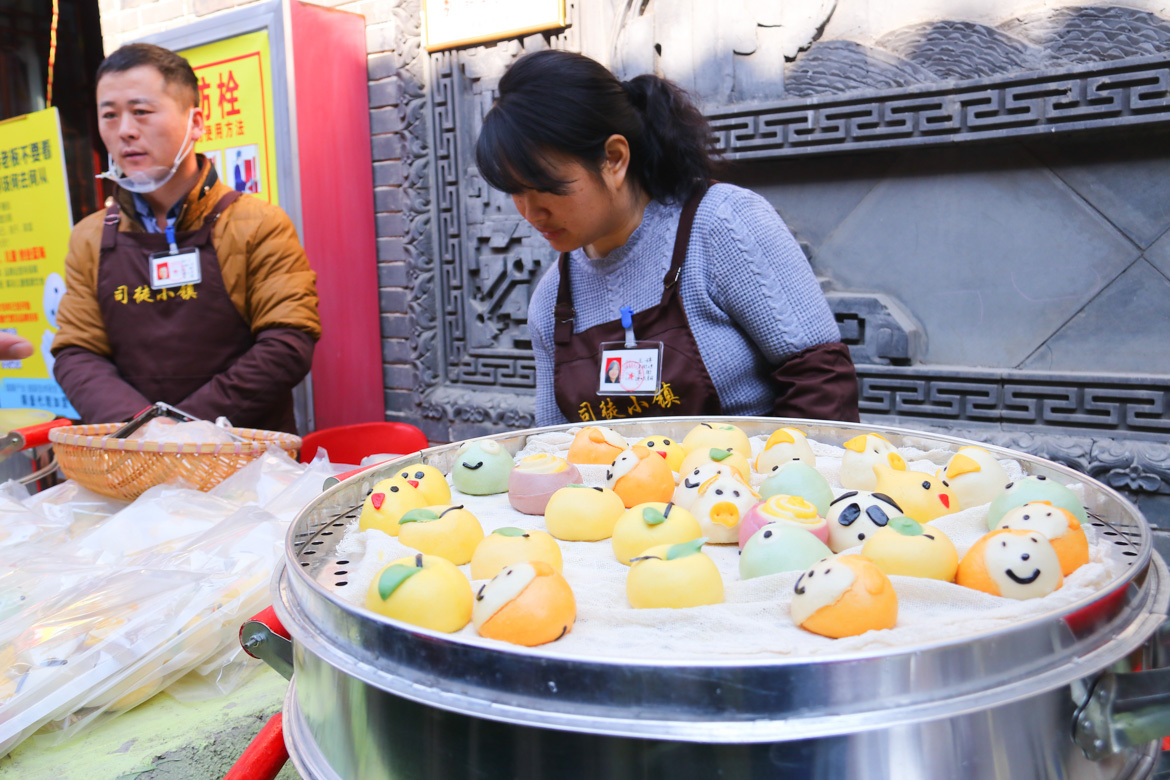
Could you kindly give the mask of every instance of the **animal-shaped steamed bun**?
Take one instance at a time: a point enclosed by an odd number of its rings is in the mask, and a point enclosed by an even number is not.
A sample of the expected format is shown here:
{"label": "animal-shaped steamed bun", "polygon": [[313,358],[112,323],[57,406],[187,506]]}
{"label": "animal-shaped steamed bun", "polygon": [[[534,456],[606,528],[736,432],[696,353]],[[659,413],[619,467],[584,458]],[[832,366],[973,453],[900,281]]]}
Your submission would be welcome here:
{"label": "animal-shaped steamed bun", "polygon": [[829,546],[835,553],[863,543],[881,528],[885,527],[891,518],[905,514],[893,499],[886,495],[864,491],[851,491],[843,494],[833,501],[826,518],[829,529]]}
{"label": "animal-shaped steamed bun", "polygon": [[1087,522],[1087,515],[1083,506],[1073,491],[1061,483],[1042,475],[1031,475],[1007,484],[1003,491],[992,501],[988,509],[987,523],[989,529],[994,529],[1008,510],[1035,501],[1047,501],[1070,512],[1082,523]]}
{"label": "animal-shaped steamed bun", "polygon": [[885,574],[935,579],[953,583],[959,562],[957,551],[951,540],[941,531],[933,526],[925,525],[905,516],[890,518],[886,527],[880,529],[864,543],[861,555],[874,561]]}
{"label": "animal-shaped steamed bun", "polygon": [[688,452],[679,468],[679,474],[686,473],[707,462],[715,462],[729,467],[739,473],[745,480],[749,480],[751,476],[750,464],[745,456],[734,450],[719,448],[698,448]]}
{"label": "animal-shaped steamed bun", "polygon": [[764,480],[760,488],[760,497],[767,498],[777,495],[785,495],[800,496],[815,506],[818,513],[823,516],[827,513],[833,499],[832,490],[827,481],[817,470],[810,465],[798,460],[788,462],[772,473]]}
{"label": "animal-shaped steamed bun", "polygon": [[625,510],[622,499],[610,489],[573,484],[559,490],[550,498],[545,511],[545,527],[552,536],[565,541],[597,541],[610,538],[617,520]]}
{"label": "animal-shaped steamed bun", "polygon": [[873,630],[893,628],[897,619],[897,598],[890,580],[871,560],[858,555],[845,555],[824,559],[814,564],[799,577],[794,587],[794,595],[790,605],[790,613],[794,623],[808,631],[831,638],[854,636]]}
{"label": "animal-shaped steamed bun", "polygon": [[575,621],[576,611],[575,597],[567,581],[545,561],[519,562],[506,568],[482,586],[476,595],[472,618],[477,632],[482,636],[524,646],[536,646],[557,640],[570,631]]}
{"label": "animal-shaped steamed bun", "polygon": [[670,502],[675,488],[673,473],[664,458],[644,447],[636,446],[618,455],[606,473],[606,487],[612,490],[620,497],[627,508],[649,502]]}
{"label": "animal-shaped steamed bun", "polygon": [[1046,596],[1061,587],[1063,580],[1060,560],[1047,538],[1041,532],[1021,529],[1004,529],[991,532],[981,538],[969,549],[960,562],[955,582],[961,586],[1012,599],[1023,600]]}
{"label": "animal-shaped steamed bun", "polygon": [[448,504],[451,500],[450,488],[443,474],[435,467],[423,464],[415,464],[408,466],[402,467],[397,471],[392,479],[398,484],[405,483],[421,492],[429,505]]}
{"label": "animal-shaped steamed bun", "polygon": [[784,465],[793,461],[798,461],[812,468],[816,467],[816,458],[803,432],[794,428],[780,428],[771,434],[755,461],[755,469],[757,473],[766,474],[779,470]]}
{"label": "animal-shaped steamed bun", "polygon": [[391,536],[397,536],[399,532],[399,520],[408,511],[425,507],[428,503],[422,491],[394,478],[378,481],[364,501],[359,518],[359,529],[363,531],[374,529],[380,530]]}
{"label": "animal-shaped steamed bun", "polygon": [[1048,502],[1041,501],[1028,503],[1007,511],[997,524],[997,530],[1006,528],[1039,531],[1049,540],[1061,563],[1062,575],[1067,576],[1089,561],[1089,545],[1083,528],[1074,515],[1066,509],[1054,506]]}
{"label": "animal-shaped steamed bun", "polygon": [[903,514],[921,523],[928,522],[940,516],[958,511],[959,507],[954,493],[950,488],[946,480],[925,472],[916,472],[879,464],[874,467],[877,484],[876,492],[890,496],[903,510]]}
{"label": "animal-shaped steamed bun", "polygon": [[628,601],[633,608],[684,608],[721,603],[724,599],[724,588],[718,569],[712,560],[700,551],[705,539],[701,538],[672,545],[659,545],[648,549],[632,560],[626,583]]}
{"label": "animal-shaped steamed bun", "polygon": [[955,494],[960,510],[985,504],[991,501],[1002,491],[1009,481],[1007,473],[992,453],[980,447],[966,446],[959,449],[948,461],[936,476],[947,481]]}
{"label": "animal-shaped steamed bun", "polygon": [[681,443],[664,436],[648,436],[635,444],[635,446],[643,446],[663,457],[672,471],[676,472],[680,470],[682,462],[686,455],[686,450]]}
{"label": "animal-shaped steamed bun", "polygon": [[471,620],[473,596],[469,581],[452,562],[442,557],[418,554],[393,561],[375,577],[367,593],[366,607],[379,614],[424,628],[451,633],[460,630]]}
{"label": "animal-shaped steamed bun", "polygon": [[457,490],[469,495],[489,495],[507,492],[510,473],[514,465],[513,456],[498,442],[493,440],[468,441],[458,449],[451,472],[452,483]]}
{"label": "animal-shaped steamed bun", "polygon": [[759,502],[760,497],[739,474],[734,472],[729,475],[716,475],[699,487],[697,497],[688,510],[699,522],[704,534],[712,543],[719,544],[736,543],[739,537],[739,525],[744,515]]}
{"label": "animal-shaped steamed bun", "polygon": [[733,451],[746,458],[751,456],[751,448],[749,439],[743,431],[735,425],[703,422],[697,425],[687,433],[682,443],[684,447],[689,452],[699,449],[719,448]]}
{"label": "animal-shaped steamed bun", "polygon": [[739,573],[743,580],[777,573],[806,570],[817,561],[831,556],[831,550],[819,539],[808,532],[792,526],[785,526],[773,523],[758,529],[745,543],[739,561]]}
{"label": "animal-shaped steamed bun", "polygon": [[593,465],[608,465],[622,452],[628,448],[625,439],[610,428],[597,426],[587,426],[577,432],[566,456],[566,460],[571,463]]}
{"label": "animal-shaped steamed bun", "polygon": [[715,462],[706,462],[684,473],[680,473],[680,480],[673,494],[673,503],[684,508],[689,509],[698,497],[700,487],[717,475],[730,475],[738,472],[728,466]]}
{"label": "animal-shaped steamed bun", "polygon": [[768,524],[795,527],[810,533],[823,543],[828,542],[828,525],[826,519],[820,516],[815,506],[799,496],[783,495],[775,495],[757,504],[749,509],[740,523],[738,531],[738,539],[741,549],[758,530]]}
{"label": "animal-shaped steamed bun", "polygon": [[490,579],[509,565],[526,561],[544,561],[559,573],[563,573],[563,558],[560,548],[552,536],[540,530],[525,530],[513,527],[496,528],[477,545],[470,560],[471,578],[477,580]]}
{"label": "animal-shaped steamed bun", "polygon": [[843,444],[844,450],[841,462],[840,479],[842,486],[848,489],[871,491],[877,490],[876,476],[873,469],[875,465],[900,464],[904,466],[904,462],[894,446],[885,438],[877,434],[863,434],[852,438]]}
{"label": "animal-shaped steamed bun", "polygon": [[576,466],[559,457],[544,452],[527,456],[517,461],[508,478],[508,499],[512,507],[521,513],[535,515],[544,514],[548,503],[554,493],[567,485],[581,482],[581,476]]}

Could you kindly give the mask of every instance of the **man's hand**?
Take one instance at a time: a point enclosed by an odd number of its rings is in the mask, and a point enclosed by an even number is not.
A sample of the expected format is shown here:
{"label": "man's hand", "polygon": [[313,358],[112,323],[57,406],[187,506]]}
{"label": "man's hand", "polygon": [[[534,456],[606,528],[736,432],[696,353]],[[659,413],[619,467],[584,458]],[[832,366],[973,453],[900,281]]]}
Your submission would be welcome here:
{"label": "man's hand", "polygon": [[34,345],[28,340],[14,334],[0,333],[0,360],[17,360],[31,357],[35,351]]}

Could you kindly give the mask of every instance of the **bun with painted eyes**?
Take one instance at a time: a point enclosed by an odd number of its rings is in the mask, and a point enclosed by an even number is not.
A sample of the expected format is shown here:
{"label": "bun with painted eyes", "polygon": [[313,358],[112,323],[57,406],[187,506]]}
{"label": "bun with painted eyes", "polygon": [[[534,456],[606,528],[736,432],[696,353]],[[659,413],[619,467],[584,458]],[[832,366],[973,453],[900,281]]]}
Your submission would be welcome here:
{"label": "bun with painted eyes", "polygon": [[1060,560],[1052,546],[1041,532],[1022,529],[1003,529],[993,531],[979,539],[968,551],[960,562],[956,578],[956,584],[994,595],[1019,600],[1043,597],[1060,588],[1063,582]]}
{"label": "bun with painted eyes", "polygon": [[739,561],[739,570],[742,580],[773,574],[807,569],[817,561],[832,555],[831,550],[819,539],[807,531],[795,527],[770,524],[759,528],[745,543]]}
{"label": "bun with painted eyes", "polygon": [[994,529],[1007,511],[1031,502],[1046,501],[1071,513],[1081,523],[1087,522],[1087,515],[1083,506],[1073,491],[1061,483],[1042,475],[1031,475],[1007,484],[1001,493],[993,499],[988,509],[987,523],[989,529]]}
{"label": "bun with painted eyes", "polygon": [[794,428],[781,428],[771,434],[755,461],[755,469],[757,473],[768,474],[778,470],[786,464],[797,461],[815,469],[816,458],[803,432]]}
{"label": "bun with painted eyes", "polygon": [[606,475],[606,487],[612,490],[622,499],[624,505],[628,508],[644,503],[670,501],[675,487],[673,474],[666,461],[655,452],[641,446],[636,446],[619,455],[610,466]]}
{"label": "bun with painted eyes", "polygon": [[741,549],[745,546],[747,541],[761,528],[769,524],[798,528],[812,534],[823,543],[828,543],[828,522],[819,515],[816,507],[799,496],[777,495],[757,504],[748,510],[739,526],[738,539]]}
{"label": "bun with painted eyes", "polygon": [[856,555],[845,555],[821,560],[804,572],[796,582],[790,610],[794,623],[808,631],[831,638],[854,636],[873,630],[893,628],[896,624],[898,607],[896,594],[888,577],[869,559]]}
{"label": "bun with painted eyes", "polygon": [[921,523],[926,523],[943,515],[953,513],[959,510],[956,496],[945,479],[940,479],[933,474],[906,470],[903,463],[901,468],[879,464],[874,467],[877,485],[876,492],[890,496],[903,510],[903,514]]}
{"label": "bun with painted eyes", "polygon": [[936,477],[947,481],[956,496],[960,510],[985,504],[991,501],[1001,492],[1009,481],[1008,476],[1004,468],[990,452],[980,447],[968,446],[959,449],[937,473]]}
{"label": "bun with painted eyes", "polygon": [[680,474],[691,472],[697,467],[708,462],[713,462],[728,466],[735,471],[746,481],[751,479],[751,471],[749,463],[746,457],[738,451],[721,448],[698,448],[690,450],[682,462],[679,470]]}
{"label": "bun with painted eyes", "polygon": [[729,475],[718,474],[699,487],[697,496],[689,510],[699,522],[704,535],[714,544],[732,544],[737,542],[739,537],[739,527],[743,518],[759,501],[759,496],[738,473],[733,472]]}
{"label": "bun with painted eyes", "polygon": [[877,487],[876,477],[873,468],[877,464],[889,464],[891,455],[901,462],[901,458],[896,449],[889,441],[879,434],[861,434],[845,442],[840,471],[840,480],[843,487],[852,490],[876,491]]}
{"label": "bun with painted eyes", "polygon": [[1028,502],[1006,512],[997,524],[997,530],[1006,528],[1032,530],[1042,533],[1051,543],[1061,564],[1062,575],[1067,577],[1089,561],[1089,547],[1086,535],[1081,525],[1073,514],[1067,510],[1053,505],[1046,501]]}
{"label": "bun with painted eyes", "polygon": [[513,456],[495,440],[473,440],[462,445],[457,452],[450,472],[452,483],[457,490],[468,495],[489,495],[507,492],[510,473],[514,465]]}
{"label": "bun with painted eyes", "polygon": [[865,491],[849,491],[834,499],[826,516],[826,520],[829,527],[829,546],[835,553],[862,544],[880,529],[885,527],[891,518],[904,514],[900,506],[890,497],[882,494]]}
{"label": "bun with painted eyes", "polygon": [[647,437],[638,442],[634,446],[643,446],[663,457],[672,471],[676,472],[680,470],[682,462],[686,454],[686,450],[681,443],[664,436],[657,435]]}
{"label": "bun with painted eyes", "polygon": [[421,491],[400,479],[391,478],[377,482],[364,501],[359,518],[359,529],[363,531],[377,529],[391,536],[397,536],[399,532],[399,520],[406,512],[427,506],[428,502]]}
{"label": "bun with painted eyes", "polygon": [[625,439],[610,428],[595,426],[586,426],[577,432],[566,456],[566,460],[571,463],[593,465],[608,465],[622,452],[628,449]]}
{"label": "bun with painted eyes", "polygon": [[475,597],[472,619],[477,631],[481,636],[524,646],[535,646],[555,641],[569,632],[575,622],[576,610],[575,598],[567,581],[548,564],[542,561],[513,563],[480,588]]}
{"label": "bun with painted eyes", "polygon": [[503,569],[513,564],[526,561],[542,561],[549,564],[558,573],[563,573],[563,558],[561,550],[554,538],[547,533],[539,530],[525,530],[513,527],[496,528],[476,546],[470,560],[471,578],[475,580],[491,579]]}

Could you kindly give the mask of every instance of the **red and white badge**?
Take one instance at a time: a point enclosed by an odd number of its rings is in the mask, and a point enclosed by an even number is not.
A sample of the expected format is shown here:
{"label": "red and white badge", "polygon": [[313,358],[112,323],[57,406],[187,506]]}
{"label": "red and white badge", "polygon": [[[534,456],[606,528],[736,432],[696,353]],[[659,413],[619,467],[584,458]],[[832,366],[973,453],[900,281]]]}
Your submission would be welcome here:
{"label": "red and white badge", "polygon": [[152,254],[149,259],[150,287],[156,290],[201,283],[201,268],[198,248],[189,248],[174,254],[164,252]]}
{"label": "red and white badge", "polygon": [[661,383],[661,362],[663,347],[662,342],[639,342],[629,347],[625,342],[603,342],[601,346],[601,356],[598,395],[656,395]]}

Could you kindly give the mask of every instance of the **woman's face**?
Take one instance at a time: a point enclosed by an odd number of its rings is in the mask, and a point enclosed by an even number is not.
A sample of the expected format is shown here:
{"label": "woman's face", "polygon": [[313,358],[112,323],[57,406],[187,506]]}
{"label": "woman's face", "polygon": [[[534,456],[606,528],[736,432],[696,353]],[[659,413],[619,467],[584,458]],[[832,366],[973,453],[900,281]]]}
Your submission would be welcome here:
{"label": "woman's face", "polygon": [[607,374],[610,382],[617,382],[620,375],[620,369],[619,365],[616,361],[612,361],[609,365]]}

